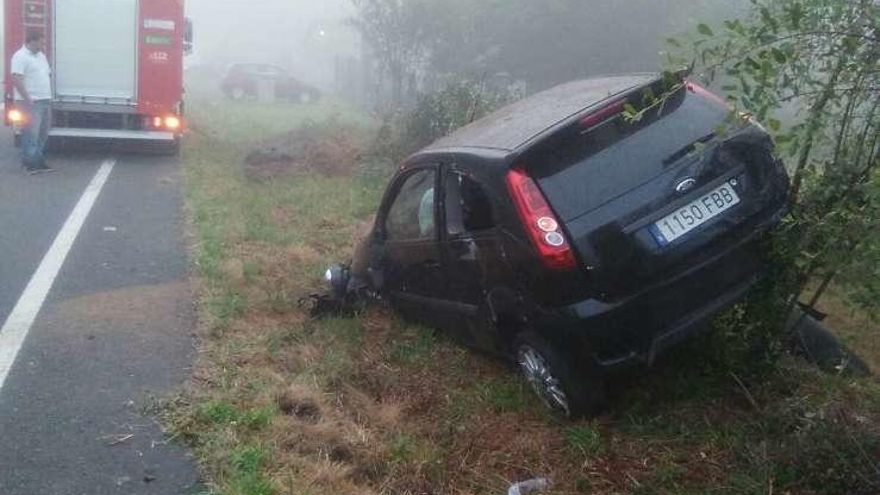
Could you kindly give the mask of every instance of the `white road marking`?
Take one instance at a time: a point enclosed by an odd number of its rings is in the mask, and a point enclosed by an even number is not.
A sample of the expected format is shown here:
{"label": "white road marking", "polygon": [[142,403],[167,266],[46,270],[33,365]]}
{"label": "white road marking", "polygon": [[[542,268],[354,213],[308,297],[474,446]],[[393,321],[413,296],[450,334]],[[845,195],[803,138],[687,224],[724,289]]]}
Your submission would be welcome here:
{"label": "white road marking", "polygon": [[22,294],[0,331],[0,391],[22,345],[39,312],[83,225],[101,192],[115,165],[115,160],[106,160],[102,164],[71,213]]}

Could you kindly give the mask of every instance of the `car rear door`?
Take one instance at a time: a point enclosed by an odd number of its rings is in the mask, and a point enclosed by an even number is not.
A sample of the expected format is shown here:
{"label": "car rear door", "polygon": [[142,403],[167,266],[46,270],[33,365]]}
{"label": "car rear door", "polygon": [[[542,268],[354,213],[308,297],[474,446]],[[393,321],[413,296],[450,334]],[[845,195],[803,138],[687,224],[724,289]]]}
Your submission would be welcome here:
{"label": "car rear door", "polygon": [[443,271],[438,229],[436,192],[438,188],[439,167],[435,164],[430,164],[409,171],[401,175],[393,184],[379,223],[382,247],[379,263],[383,274],[386,293],[394,307],[406,317],[430,324],[441,325],[445,323],[436,310],[442,309],[447,287]]}
{"label": "car rear door", "polygon": [[[782,207],[786,189],[784,171],[773,155],[773,144],[768,135],[753,124],[730,121],[730,111],[698,90],[682,90],[655,114],[636,124],[628,123],[617,114],[603,122],[589,122],[588,128],[577,129],[530,155],[528,168],[558,215],[591,278],[602,294],[612,297],[623,296],[662,281],[719,254],[746,237]],[[718,128],[727,125],[723,133]]]}

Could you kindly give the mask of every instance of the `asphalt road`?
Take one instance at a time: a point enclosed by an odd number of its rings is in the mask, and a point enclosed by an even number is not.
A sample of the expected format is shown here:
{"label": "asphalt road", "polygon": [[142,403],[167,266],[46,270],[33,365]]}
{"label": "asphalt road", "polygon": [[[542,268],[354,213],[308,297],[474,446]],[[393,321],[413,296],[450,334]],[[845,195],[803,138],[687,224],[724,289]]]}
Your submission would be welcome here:
{"label": "asphalt road", "polygon": [[[12,311],[36,314],[19,346],[9,347],[11,332],[0,338],[0,369],[4,354],[16,356],[4,381],[0,378],[0,495],[191,494],[199,491],[197,470],[183,448],[167,440],[156,421],[144,412],[154,398],[169,393],[187,377],[194,357],[192,335],[194,320],[188,279],[178,162],[174,158],[105,151],[60,151],[51,156],[56,173],[29,177],[18,170],[17,151],[0,128],[0,329],[11,328]],[[65,245],[59,233],[70,228],[74,210],[83,213],[82,198],[101,167],[105,169],[116,162],[70,244],[60,265],[57,247]],[[53,259],[59,267],[53,280],[36,274],[45,272]],[[34,296],[42,285],[48,289],[44,299]]]}

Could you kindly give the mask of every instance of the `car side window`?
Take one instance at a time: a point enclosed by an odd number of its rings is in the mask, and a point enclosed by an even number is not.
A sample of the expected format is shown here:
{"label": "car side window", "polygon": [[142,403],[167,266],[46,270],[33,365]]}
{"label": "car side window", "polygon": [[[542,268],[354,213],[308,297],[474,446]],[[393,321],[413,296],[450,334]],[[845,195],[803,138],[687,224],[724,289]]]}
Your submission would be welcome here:
{"label": "car side window", "polygon": [[480,183],[466,175],[456,172],[451,172],[447,177],[445,202],[446,214],[446,227],[449,235],[460,235],[468,233],[474,233],[490,229],[495,226],[493,219],[491,201]]}
{"label": "car side window", "polygon": [[397,195],[388,211],[385,222],[385,233],[388,240],[428,240],[436,238],[435,217],[435,182],[436,174],[434,170],[420,170],[407,177],[398,191]]}

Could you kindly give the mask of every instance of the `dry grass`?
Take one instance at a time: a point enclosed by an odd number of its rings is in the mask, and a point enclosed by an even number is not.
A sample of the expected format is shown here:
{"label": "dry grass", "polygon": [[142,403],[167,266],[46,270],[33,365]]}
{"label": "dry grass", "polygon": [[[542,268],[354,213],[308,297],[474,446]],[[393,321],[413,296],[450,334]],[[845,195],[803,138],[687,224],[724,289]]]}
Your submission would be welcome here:
{"label": "dry grass", "polygon": [[247,176],[252,179],[261,180],[272,180],[304,172],[330,176],[351,175],[367,150],[368,144],[362,133],[355,125],[341,123],[333,119],[327,122],[310,124],[289,132],[281,136],[275,136],[260,143],[245,159]]}
{"label": "dry grass", "polygon": [[[351,241],[374,209],[384,184],[366,175],[326,175],[301,172],[267,181],[250,181],[241,167],[248,148],[230,144],[206,131],[191,138],[184,151],[201,299],[201,358],[189,386],[163,412],[169,429],[192,445],[215,492],[233,495],[306,494],[501,494],[511,482],[539,476],[553,479],[553,494],[678,493],[867,493],[880,486],[870,461],[880,457],[880,390],[874,382],[824,376],[792,360],[774,377],[744,384],[760,410],[744,397],[742,387],[723,371],[691,358],[702,343],[681,349],[651,373],[621,378],[611,415],[592,422],[561,424],[548,417],[506,365],[466,350],[431,331],[401,322],[385,308],[374,308],[357,317],[310,321],[295,303],[302,296],[319,289],[322,265],[349,257]],[[291,116],[290,129],[302,122]]]}

